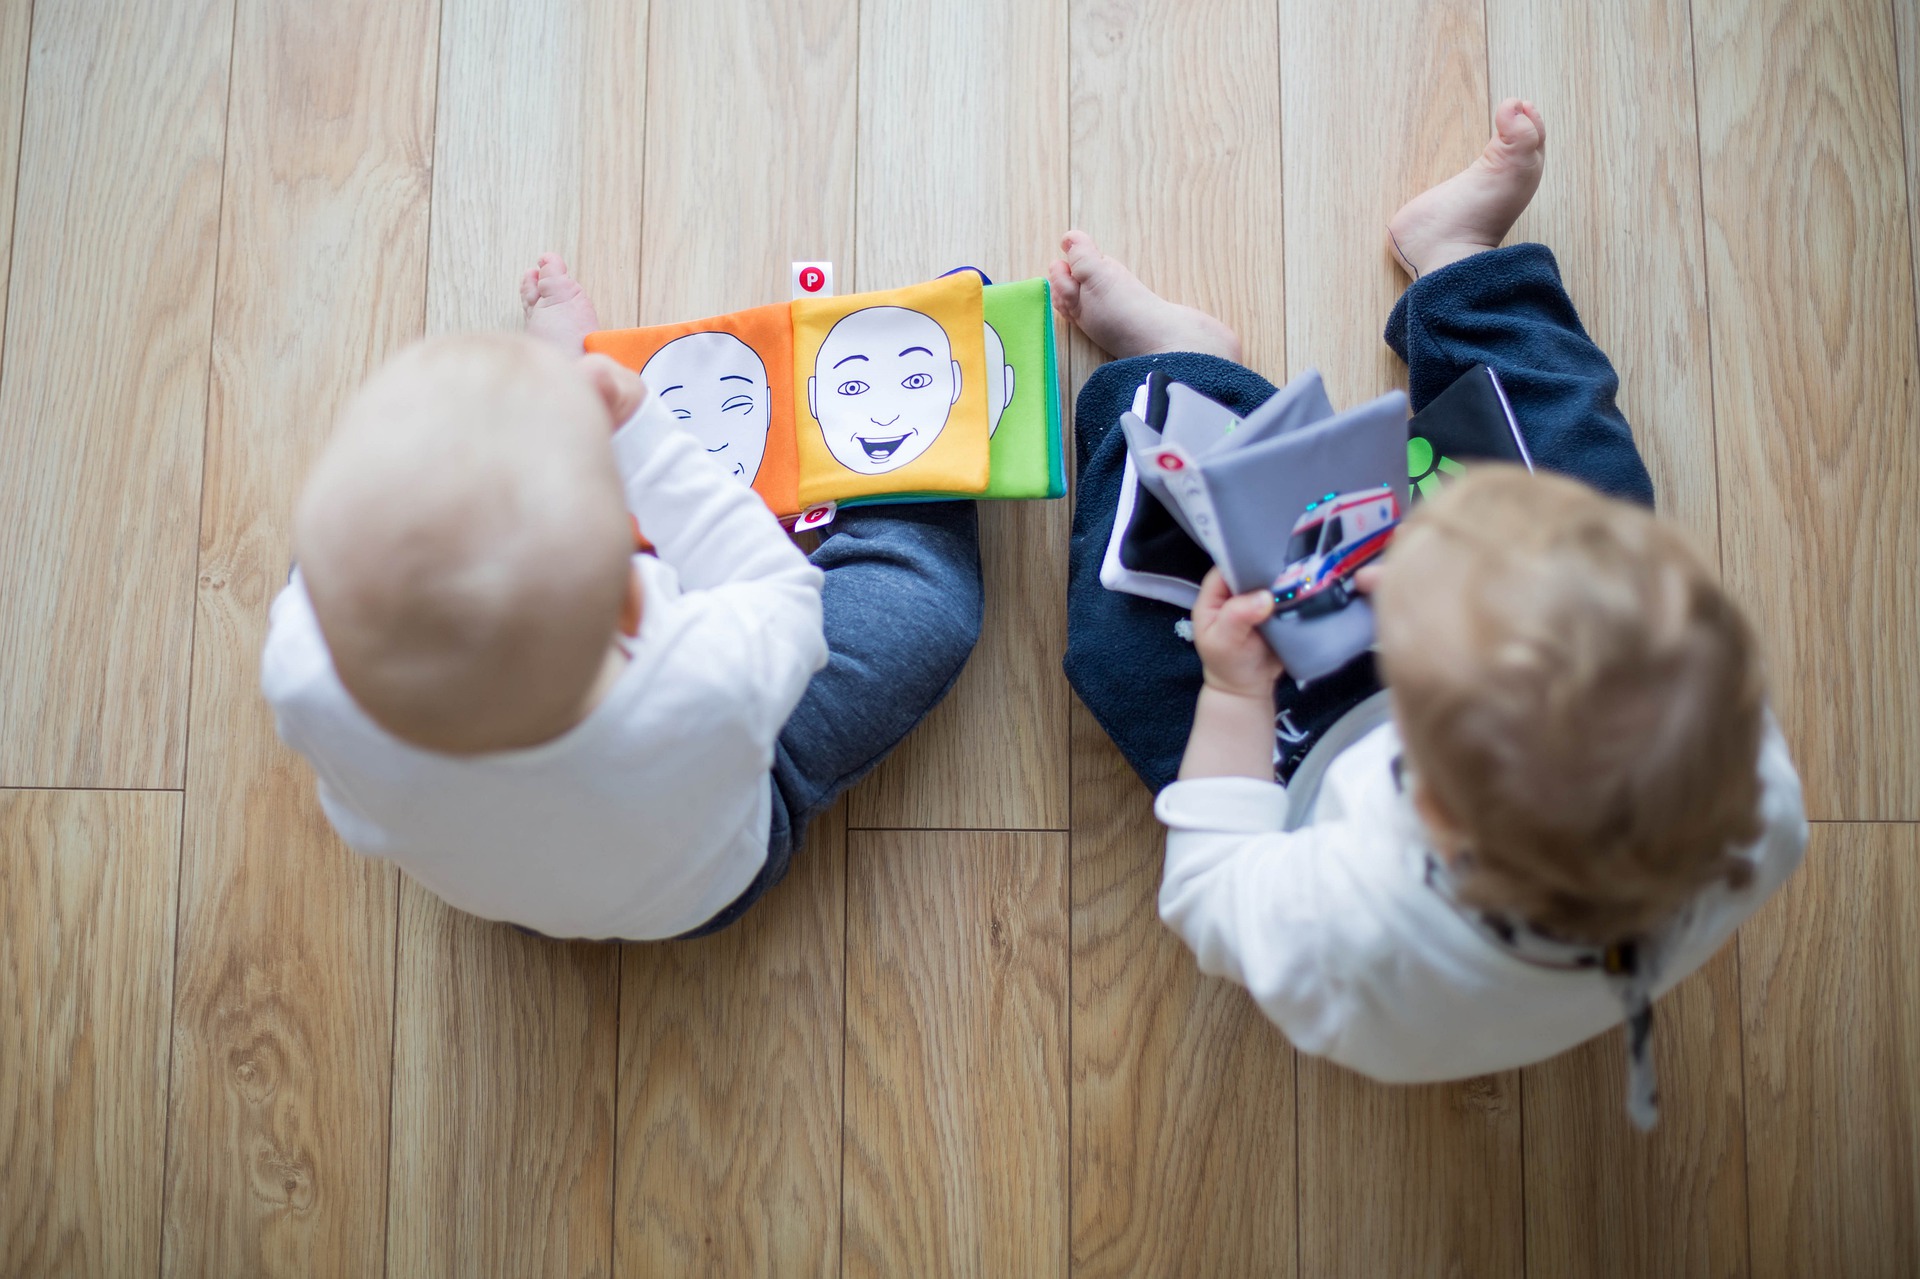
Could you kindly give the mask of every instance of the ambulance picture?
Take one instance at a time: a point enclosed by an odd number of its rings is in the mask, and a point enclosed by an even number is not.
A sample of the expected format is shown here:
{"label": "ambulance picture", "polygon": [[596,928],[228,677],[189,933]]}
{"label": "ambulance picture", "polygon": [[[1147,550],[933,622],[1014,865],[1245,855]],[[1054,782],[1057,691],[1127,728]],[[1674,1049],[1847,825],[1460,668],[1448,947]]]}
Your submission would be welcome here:
{"label": "ambulance picture", "polygon": [[1272,585],[1276,616],[1291,614],[1304,619],[1342,610],[1353,598],[1352,577],[1357,570],[1379,556],[1389,544],[1400,519],[1399,504],[1390,484],[1344,493],[1330,493],[1310,503],[1293,527],[1287,548],[1287,564]]}

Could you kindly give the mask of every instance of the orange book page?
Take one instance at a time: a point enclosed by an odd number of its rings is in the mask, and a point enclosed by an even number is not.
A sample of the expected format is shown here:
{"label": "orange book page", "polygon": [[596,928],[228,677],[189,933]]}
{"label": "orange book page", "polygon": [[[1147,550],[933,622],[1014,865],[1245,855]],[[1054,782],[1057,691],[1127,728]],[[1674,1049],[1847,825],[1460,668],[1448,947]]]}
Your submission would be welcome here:
{"label": "orange book page", "polygon": [[584,340],[587,352],[606,354],[642,375],[650,393],[658,398],[721,465],[754,489],[777,516],[799,515],[799,463],[793,409],[793,332],[789,304],[779,303],[691,322],[592,333]]}

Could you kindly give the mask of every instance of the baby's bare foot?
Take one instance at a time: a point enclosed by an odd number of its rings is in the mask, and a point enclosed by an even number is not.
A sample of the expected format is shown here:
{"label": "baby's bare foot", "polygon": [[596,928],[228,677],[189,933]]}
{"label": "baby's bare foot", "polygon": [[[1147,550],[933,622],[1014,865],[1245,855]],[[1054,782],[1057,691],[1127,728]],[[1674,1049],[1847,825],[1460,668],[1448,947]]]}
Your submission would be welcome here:
{"label": "baby's bare foot", "polygon": [[1544,170],[1545,130],[1539,111],[1531,103],[1510,97],[1501,103],[1495,114],[1495,131],[1480,157],[1461,172],[1410,200],[1391,218],[1388,229],[1390,246],[1403,268],[1416,279],[1475,253],[1496,248],[1532,199]]}
{"label": "baby's bare foot", "polygon": [[1107,353],[1118,358],[1178,351],[1192,351],[1216,355],[1239,363],[1241,356],[1240,340],[1224,322],[1193,308],[1169,302],[1151,291],[1122,263],[1104,254],[1085,232],[1073,230],[1062,239],[1063,259],[1052,262],[1048,272],[1055,307]]}
{"label": "baby's bare foot", "polygon": [[593,304],[579,283],[569,274],[567,266],[557,254],[541,254],[536,267],[523,274],[520,291],[525,309],[525,330],[532,336],[555,344],[573,353],[582,352],[585,335],[601,327]]}

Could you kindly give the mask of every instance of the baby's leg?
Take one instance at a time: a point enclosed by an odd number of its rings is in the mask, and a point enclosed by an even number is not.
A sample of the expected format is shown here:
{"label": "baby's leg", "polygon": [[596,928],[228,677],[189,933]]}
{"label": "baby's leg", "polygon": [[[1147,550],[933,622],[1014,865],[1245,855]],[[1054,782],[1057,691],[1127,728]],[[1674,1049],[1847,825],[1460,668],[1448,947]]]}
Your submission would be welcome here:
{"label": "baby's leg", "polygon": [[1389,245],[1414,279],[1388,320],[1384,339],[1408,363],[1410,399],[1418,410],[1476,364],[1487,364],[1498,375],[1535,462],[1540,468],[1569,474],[1611,495],[1651,505],[1652,487],[1626,421],[1616,405],[1617,373],[1586,332],[1561,282],[1552,253],[1539,243],[1497,247],[1537,190],[1544,164],[1544,129],[1537,110],[1511,98],[1496,111],[1495,134],[1481,157],[1459,174],[1409,201],[1389,223]]}
{"label": "baby's leg", "polygon": [[1055,307],[1111,356],[1122,359],[1143,355],[1188,351],[1219,356],[1237,363],[1241,358],[1240,340],[1226,324],[1202,311],[1164,300],[1144,285],[1123,263],[1104,254],[1085,231],[1069,231],[1062,241],[1063,258],[1052,263],[1048,273]]}
{"label": "baby's leg", "polygon": [[774,769],[777,798],[797,843],[810,819],[889,754],[947,693],[967,661],[980,633],[984,605],[975,503],[952,501],[846,509],[810,559],[825,572],[822,599],[829,664],[815,675],[777,742]]}
{"label": "baby's leg", "polygon": [[584,336],[601,328],[594,305],[580,284],[571,276],[565,263],[556,253],[541,254],[536,267],[525,272],[520,283],[520,293],[523,302],[526,332],[537,338],[552,342],[572,354],[582,353]]}

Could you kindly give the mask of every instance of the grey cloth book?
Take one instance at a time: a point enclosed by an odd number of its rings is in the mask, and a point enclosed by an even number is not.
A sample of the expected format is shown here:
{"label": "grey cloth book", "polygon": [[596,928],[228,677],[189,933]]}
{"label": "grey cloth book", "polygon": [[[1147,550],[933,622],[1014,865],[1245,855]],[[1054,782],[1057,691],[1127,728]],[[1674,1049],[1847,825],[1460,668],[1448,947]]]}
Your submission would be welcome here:
{"label": "grey cloth book", "polygon": [[1408,505],[1407,444],[1408,403],[1404,393],[1393,392],[1342,413],[1332,413],[1317,373],[1303,374],[1253,415],[1214,437],[1182,434],[1183,443],[1137,419],[1126,425],[1130,452],[1143,488],[1159,489],[1182,526],[1219,566],[1236,594],[1261,588],[1274,591],[1276,612],[1261,630],[1297,683],[1303,685],[1334,672],[1371,646],[1375,629],[1371,605],[1353,589],[1353,574],[1383,553]]}

